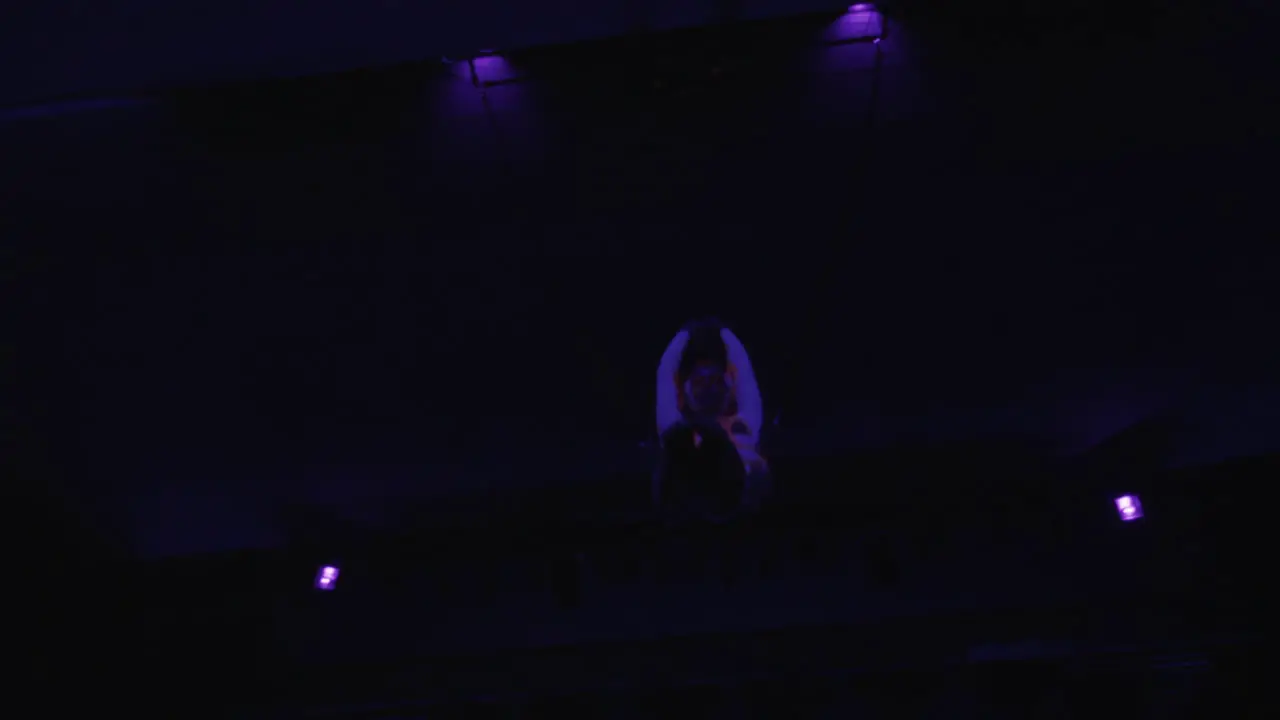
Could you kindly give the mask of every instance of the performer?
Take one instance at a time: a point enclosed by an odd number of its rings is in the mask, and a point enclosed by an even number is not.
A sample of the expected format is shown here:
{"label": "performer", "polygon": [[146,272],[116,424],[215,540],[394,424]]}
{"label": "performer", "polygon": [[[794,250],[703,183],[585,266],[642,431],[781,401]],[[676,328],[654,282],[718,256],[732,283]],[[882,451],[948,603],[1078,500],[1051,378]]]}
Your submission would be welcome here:
{"label": "performer", "polygon": [[763,414],[759,388],[746,350],[734,333],[713,319],[690,323],[675,336],[662,357],[658,369],[656,411],[662,454],[654,485],[654,501],[662,510],[714,519],[725,519],[737,513],[757,509],[770,490],[769,466],[758,450]]}

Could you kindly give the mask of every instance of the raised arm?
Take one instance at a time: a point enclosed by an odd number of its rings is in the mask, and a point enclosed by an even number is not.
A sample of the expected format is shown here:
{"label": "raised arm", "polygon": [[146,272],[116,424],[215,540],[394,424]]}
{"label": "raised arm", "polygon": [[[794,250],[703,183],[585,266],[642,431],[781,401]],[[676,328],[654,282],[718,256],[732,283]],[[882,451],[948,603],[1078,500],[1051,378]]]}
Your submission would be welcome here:
{"label": "raised arm", "polygon": [[758,441],[763,421],[763,410],[759,387],[748,355],[740,340],[726,327],[720,333],[726,349],[729,362],[736,368],[736,393],[739,417],[747,424],[752,438]]}
{"label": "raised arm", "polygon": [[689,338],[689,331],[682,330],[673,339],[662,356],[657,373],[656,410],[657,428],[660,436],[682,419],[678,401],[678,394],[675,377]]}

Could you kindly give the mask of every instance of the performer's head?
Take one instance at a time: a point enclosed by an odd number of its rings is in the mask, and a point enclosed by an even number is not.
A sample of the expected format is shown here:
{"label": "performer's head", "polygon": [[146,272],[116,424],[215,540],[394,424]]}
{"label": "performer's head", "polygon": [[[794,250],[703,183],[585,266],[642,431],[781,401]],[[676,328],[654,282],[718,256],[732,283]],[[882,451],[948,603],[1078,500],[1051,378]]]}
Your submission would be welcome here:
{"label": "performer's head", "polygon": [[680,374],[683,392],[688,410],[696,414],[719,414],[725,411],[730,403],[731,395],[726,348],[720,336],[721,324],[712,320],[694,322],[687,326],[690,335],[681,364]]}
{"label": "performer's head", "polygon": [[683,389],[689,410],[698,415],[718,415],[726,411],[729,404],[731,394],[726,368],[723,364],[712,361],[701,361],[696,364],[685,377]]}

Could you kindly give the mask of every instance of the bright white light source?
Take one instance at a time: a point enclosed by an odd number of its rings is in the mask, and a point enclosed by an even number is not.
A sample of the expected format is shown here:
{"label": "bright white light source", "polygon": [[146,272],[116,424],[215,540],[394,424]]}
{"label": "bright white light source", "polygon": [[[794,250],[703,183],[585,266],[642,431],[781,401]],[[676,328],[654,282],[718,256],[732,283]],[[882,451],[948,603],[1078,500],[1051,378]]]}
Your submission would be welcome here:
{"label": "bright white light source", "polygon": [[331,591],[335,589],[340,572],[339,568],[332,566],[323,566],[318,571],[315,582],[315,586],[317,590]]}
{"label": "bright white light source", "polygon": [[1142,505],[1140,499],[1134,495],[1124,495],[1115,499],[1115,504],[1122,521],[1132,521],[1143,517]]}

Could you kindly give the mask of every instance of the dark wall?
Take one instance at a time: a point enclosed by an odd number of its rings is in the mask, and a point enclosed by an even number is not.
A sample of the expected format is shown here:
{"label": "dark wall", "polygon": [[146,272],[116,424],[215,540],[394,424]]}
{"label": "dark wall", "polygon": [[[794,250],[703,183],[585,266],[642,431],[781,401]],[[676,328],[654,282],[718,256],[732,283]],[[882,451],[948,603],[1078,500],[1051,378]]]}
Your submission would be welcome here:
{"label": "dark wall", "polygon": [[[987,38],[899,33],[876,76],[869,45],[818,46],[828,28],[812,28],[808,43],[726,45],[720,58],[688,50],[524,58],[482,66],[487,78],[525,77],[478,93],[461,65],[168,96],[147,105],[6,123],[4,196],[22,294],[24,406],[38,410],[64,477],[100,516],[129,527],[139,546],[154,554],[281,542],[280,505],[306,501],[372,520],[394,516],[408,500],[645,468],[655,356],[689,315],[715,312],[736,326],[757,360],[770,411],[806,453],[1015,431],[1046,436],[1065,449],[1084,447],[1159,409],[1191,411],[1205,432],[1183,460],[1274,448],[1273,254],[1261,240],[1272,214],[1259,178],[1277,150],[1266,130],[1270,75],[1256,71],[1266,43],[1253,35],[1192,30],[1099,42],[1056,38],[1017,47]],[[683,280],[703,266],[723,269],[705,284]]]}

